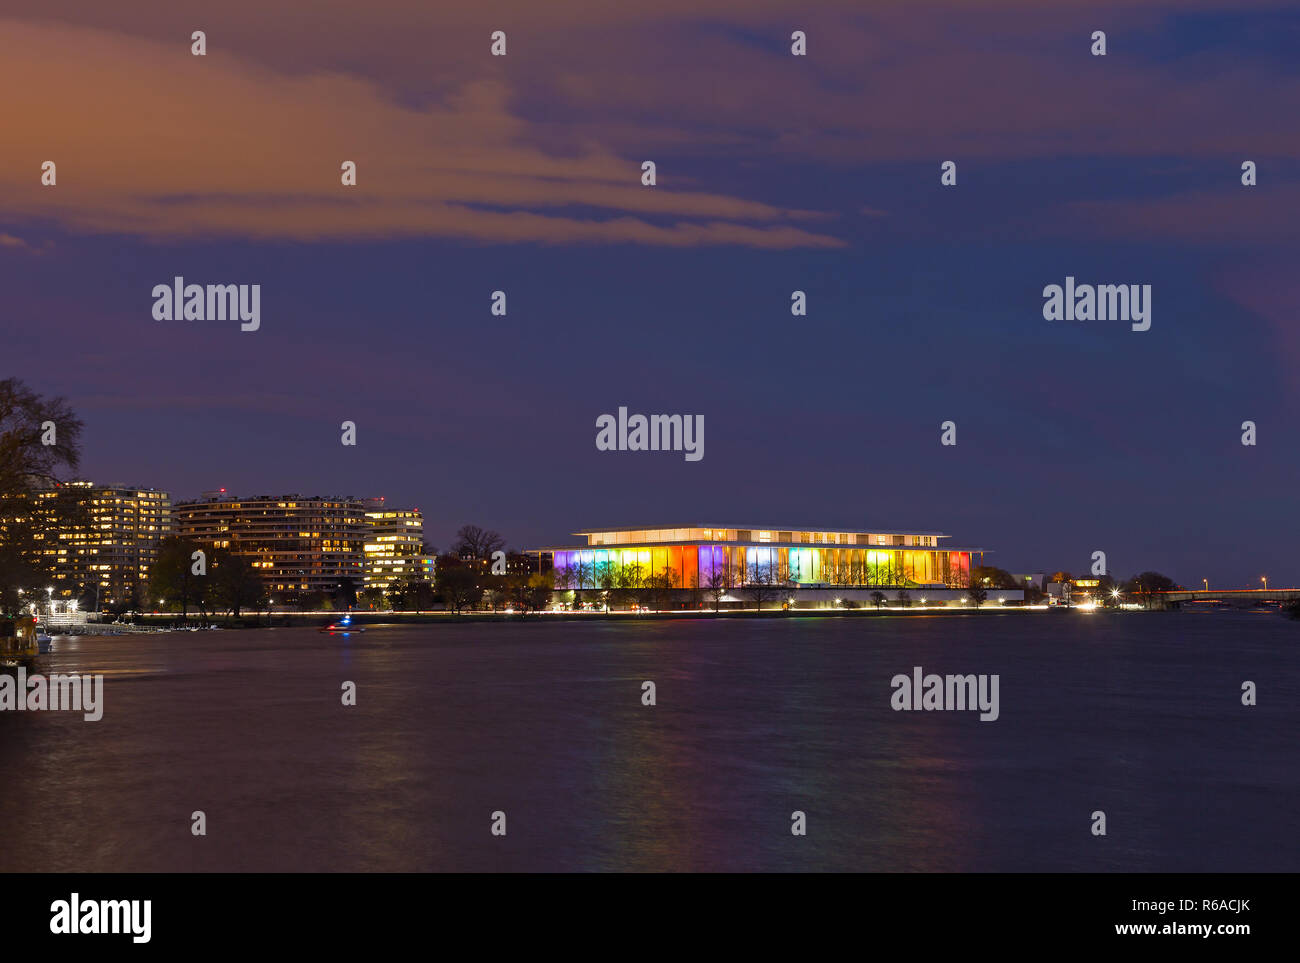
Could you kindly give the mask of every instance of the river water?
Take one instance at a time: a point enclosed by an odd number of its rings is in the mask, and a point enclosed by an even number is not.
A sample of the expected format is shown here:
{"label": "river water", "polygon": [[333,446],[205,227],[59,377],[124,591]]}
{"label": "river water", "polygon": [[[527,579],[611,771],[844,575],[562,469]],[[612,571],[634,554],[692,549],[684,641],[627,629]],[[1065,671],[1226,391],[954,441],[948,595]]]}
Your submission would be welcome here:
{"label": "river water", "polygon": [[[882,871],[1297,871],[1300,864],[1300,626],[1273,613],[989,614],[831,618],[483,622],[381,627],[343,638],[301,627],[58,640],[39,671],[104,675],[104,718],[92,723],[73,712],[0,712],[0,871],[857,870]],[[890,679],[917,666],[926,673],[998,675],[999,718],[985,723],[972,711],[894,711]],[[1242,706],[1242,682],[1258,686],[1258,706]],[[205,813],[207,836],[191,834],[193,812]],[[795,810],[806,814],[806,836],[790,832]],[[342,705],[343,683],[356,683],[356,706]],[[1094,811],[1105,812],[1106,836],[1092,834]],[[646,680],[656,683],[656,705],[641,704]],[[496,811],[505,813],[505,836],[490,832]]]}

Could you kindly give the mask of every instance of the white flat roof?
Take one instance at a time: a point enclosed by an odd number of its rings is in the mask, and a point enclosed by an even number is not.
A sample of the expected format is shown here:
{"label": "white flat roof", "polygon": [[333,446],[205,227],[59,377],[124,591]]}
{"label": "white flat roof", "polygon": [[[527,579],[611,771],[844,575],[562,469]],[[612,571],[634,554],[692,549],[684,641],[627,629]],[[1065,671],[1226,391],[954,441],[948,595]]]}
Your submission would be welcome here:
{"label": "white flat roof", "polygon": [[693,523],[687,524],[596,527],[577,531],[570,534],[585,535],[598,533],[702,528],[707,529],[728,529],[758,531],[799,531],[855,534],[920,535],[943,537],[951,537],[940,532],[931,530],[822,526],[824,525],[780,525],[712,524]]}

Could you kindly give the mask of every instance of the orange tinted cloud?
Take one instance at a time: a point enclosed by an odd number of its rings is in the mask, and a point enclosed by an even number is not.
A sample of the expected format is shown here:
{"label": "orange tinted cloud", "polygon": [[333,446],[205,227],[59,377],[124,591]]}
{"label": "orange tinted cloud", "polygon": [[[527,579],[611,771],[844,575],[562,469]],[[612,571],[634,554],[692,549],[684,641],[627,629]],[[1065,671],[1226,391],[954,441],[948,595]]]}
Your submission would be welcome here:
{"label": "orange tinted cloud", "polygon": [[[126,0],[98,9],[77,0],[45,0],[39,22],[9,22],[0,29],[0,79],[34,96],[12,99],[0,183],[11,211],[92,232],[308,239],[446,236],[486,242],[736,244],[768,248],[838,246],[839,220],[770,200],[793,187],[773,173],[760,184],[767,203],[737,195],[725,171],[782,170],[770,161],[851,169],[872,163],[1085,156],[1218,157],[1227,143],[1266,157],[1300,157],[1300,134],[1275,120],[1300,110],[1300,82],[1265,65],[1207,50],[1176,57],[1151,57],[1143,37],[1160,35],[1174,5],[1160,0],[948,3],[768,0],[701,6],[693,0],[644,4],[581,0],[449,4],[410,0],[316,0],[308,13],[255,0],[232,0],[199,14],[167,0]],[[835,213],[888,206],[889,184],[875,179],[833,207]],[[1088,57],[1088,33],[1100,24],[1110,31],[1111,56]],[[60,187],[40,189],[34,172],[45,158],[60,162]],[[808,31],[810,56],[791,58],[786,44],[794,26]],[[510,56],[488,57],[489,33],[498,27],[510,33]],[[340,188],[338,164],[345,159],[359,163],[359,188]],[[711,159],[714,182],[684,178],[700,155]],[[189,32],[208,30],[209,56],[189,56]],[[639,163],[658,161],[659,187],[639,186]],[[1179,0],[1181,14],[1224,2]]]}
{"label": "orange tinted cloud", "polygon": [[[617,241],[678,245],[730,243],[760,247],[839,246],[840,240],[802,226],[823,216],[674,184],[673,172],[664,169],[654,190],[640,186],[640,165],[594,142],[578,145],[565,157],[527,143],[528,123],[510,113],[507,85],[499,80],[470,81],[439,105],[412,107],[396,103],[370,82],[338,73],[289,76],[226,56],[193,57],[187,43],[166,45],[103,31],[10,22],[1,27],[0,81],[10,90],[30,89],[32,96],[13,100],[6,126],[8,161],[0,172],[9,215],[52,219],[72,230],[167,237],[224,235],[298,239],[446,236],[488,241],[590,242]],[[358,188],[340,186],[340,164],[347,159],[358,163]],[[57,187],[43,187],[38,180],[42,162],[57,163]]]}

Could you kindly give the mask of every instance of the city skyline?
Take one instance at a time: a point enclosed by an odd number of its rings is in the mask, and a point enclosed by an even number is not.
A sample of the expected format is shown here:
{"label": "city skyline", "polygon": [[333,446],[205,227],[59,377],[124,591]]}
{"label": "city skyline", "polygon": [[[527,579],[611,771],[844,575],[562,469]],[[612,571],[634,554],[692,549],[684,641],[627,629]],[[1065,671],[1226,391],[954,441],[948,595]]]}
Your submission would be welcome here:
{"label": "city skyline", "polygon": [[[225,488],[209,489],[194,496],[179,495],[171,490],[153,486],[97,481],[79,473],[75,477],[54,484],[114,490],[138,489],[142,493],[159,493],[169,499],[171,524],[169,534],[190,538],[176,528],[177,509],[200,507],[213,501],[253,502],[298,499],[309,501],[338,500],[350,502],[367,517],[376,516],[374,509],[387,510],[387,515],[412,515],[419,519],[419,541],[434,556],[450,553],[459,533],[449,533],[441,545],[428,534],[427,514],[420,508],[390,501],[384,496],[306,490],[247,494]],[[985,553],[996,549],[946,546],[940,545],[934,538],[952,538],[947,534],[934,530],[915,527],[863,526],[828,524],[824,521],[816,526],[801,522],[784,527],[811,530],[815,544],[833,545],[842,537],[844,545],[855,544],[853,534],[837,536],[825,533],[844,532],[878,532],[891,534],[890,545],[923,545],[979,556],[982,564]],[[1022,572],[1038,570],[1045,573],[1058,572],[1072,573],[1075,578],[1095,573],[1096,558],[1090,559],[1088,564],[1074,569],[1054,564],[1007,565],[995,558],[987,560],[991,568]],[[511,540],[509,533],[504,533],[504,546],[509,553],[529,556],[559,553],[572,554],[577,545],[519,544]],[[650,534],[647,529],[661,528],[661,525],[629,525],[621,524],[616,526],[590,526],[573,530],[568,535],[590,537],[592,533],[605,532],[608,539],[613,533]],[[1104,574],[1121,581],[1145,572],[1160,571],[1155,567],[1138,564],[1131,571],[1107,566]],[[760,532],[765,542],[791,533],[773,530]],[[1175,583],[1194,588],[1194,581],[1174,579]],[[374,578],[368,568],[364,581],[368,585]],[[1204,576],[1200,580],[1207,588],[1210,579]],[[707,538],[691,536],[688,540],[703,541]],[[1286,583],[1285,576],[1280,582],[1275,576],[1274,585]],[[1239,587],[1256,587],[1249,581]],[[472,522],[462,522],[456,525],[458,529]],[[868,545],[863,534],[861,545]],[[872,546],[877,536],[870,535]],[[732,524],[731,529],[746,527]],[[915,543],[912,535],[904,533],[917,533]],[[1228,587],[1219,582],[1217,588]],[[412,548],[407,555],[418,551]],[[425,577],[432,578],[431,570]],[[734,530],[730,539],[735,540]]]}

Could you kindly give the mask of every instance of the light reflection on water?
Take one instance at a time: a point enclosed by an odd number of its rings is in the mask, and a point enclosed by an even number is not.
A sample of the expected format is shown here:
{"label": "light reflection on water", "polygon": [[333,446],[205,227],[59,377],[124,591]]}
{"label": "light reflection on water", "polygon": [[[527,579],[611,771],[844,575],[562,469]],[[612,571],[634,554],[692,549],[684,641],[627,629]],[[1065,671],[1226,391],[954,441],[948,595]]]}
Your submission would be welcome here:
{"label": "light reflection on water", "polygon": [[[105,675],[103,721],[91,724],[75,713],[0,713],[0,870],[1114,870],[1295,870],[1300,625],[1226,611],[1203,615],[986,615],[981,617],[498,623],[379,627],[346,638],[298,628],[59,640],[41,670]],[[916,665],[937,673],[999,673],[1002,717],[982,724],[974,713],[892,712],[890,679]],[[1260,705],[1241,707],[1240,684],[1249,678],[1259,685]],[[1107,811],[1108,837],[1091,837],[1089,815]],[[190,836],[190,813],[206,812],[208,837]],[[808,836],[790,835],[791,811],[807,812]],[[506,811],[508,836],[489,835],[492,811]],[[658,705],[641,705],[641,682],[656,681]],[[358,685],[358,706],[340,705],[344,680]]]}

